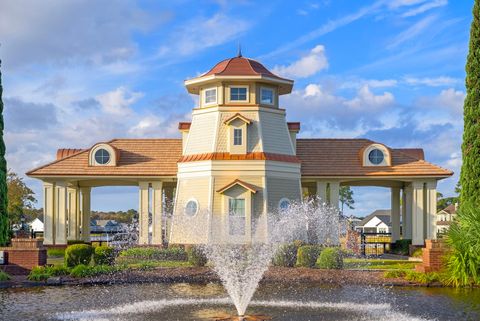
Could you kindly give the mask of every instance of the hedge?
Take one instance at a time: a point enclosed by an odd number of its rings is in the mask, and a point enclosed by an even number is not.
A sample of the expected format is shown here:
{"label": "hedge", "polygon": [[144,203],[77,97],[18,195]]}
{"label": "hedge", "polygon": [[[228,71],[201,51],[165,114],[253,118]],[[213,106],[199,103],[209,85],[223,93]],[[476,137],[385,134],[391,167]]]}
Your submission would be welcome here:
{"label": "hedge", "polygon": [[191,246],[187,249],[188,261],[191,265],[199,267],[200,266],[205,266],[208,260],[202,249],[198,246],[192,245],[194,246]]}
{"label": "hedge", "polygon": [[305,246],[300,246],[297,251],[297,258],[296,265],[298,266],[311,268],[315,267],[318,257],[321,251],[321,248],[317,245],[303,245]]}
{"label": "hedge", "polygon": [[138,247],[136,248],[131,248],[121,251],[119,256],[125,258],[147,260],[163,260],[184,261],[188,261],[188,256],[185,250],[181,248],[177,247],[167,248],[169,249],[163,249],[155,247]]}
{"label": "hedge", "polygon": [[318,267],[324,269],[342,269],[343,267],[343,256],[342,251],[338,248],[325,248],[320,254],[319,258],[318,259]]}
{"label": "hedge", "polygon": [[66,267],[73,267],[82,264],[89,265],[92,257],[93,249],[91,245],[85,244],[77,244],[73,245],[69,245],[65,251],[65,255],[64,259]]}
{"label": "hedge", "polygon": [[290,267],[294,267],[296,263],[297,259],[297,247],[294,243],[290,243],[288,244],[284,244],[279,247],[273,259],[273,263],[275,266]]}
{"label": "hedge", "polygon": [[95,265],[111,265],[114,263],[115,259],[115,250],[113,247],[105,246],[98,246],[94,248],[94,252],[93,257]]}

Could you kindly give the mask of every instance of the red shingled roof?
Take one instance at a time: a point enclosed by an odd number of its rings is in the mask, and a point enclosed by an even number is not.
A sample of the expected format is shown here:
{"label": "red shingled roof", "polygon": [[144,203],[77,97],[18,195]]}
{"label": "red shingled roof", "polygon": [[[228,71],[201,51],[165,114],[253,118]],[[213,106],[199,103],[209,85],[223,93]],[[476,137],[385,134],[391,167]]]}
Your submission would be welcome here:
{"label": "red shingled roof", "polygon": [[270,71],[259,62],[252,59],[247,58],[243,57],[236,57],[232,58],[226,59],[218,63],[209,71],[202,76],[214,75],[235,76],[255,76],[262,75],[274,78],[291,81],[291,80],[277,76]]}

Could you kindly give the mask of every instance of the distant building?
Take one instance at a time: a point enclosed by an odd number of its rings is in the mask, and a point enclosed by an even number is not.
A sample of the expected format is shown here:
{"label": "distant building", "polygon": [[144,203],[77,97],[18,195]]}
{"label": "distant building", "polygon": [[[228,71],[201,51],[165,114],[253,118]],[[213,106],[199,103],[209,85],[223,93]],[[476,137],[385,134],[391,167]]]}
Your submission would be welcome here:
{"label": "distant building", "polygon": [[36,218],[36,219],[29,223],[28,224],[31,230],[35,233],[40,232],[44,232],[44,223],[38,218]]}
{"label": "distant building", "polygon": [[115,220],[91,220],[90,229],[91,233],[113,233],[122,231],[124,227],[123,225]]}
{"label": "distant building", "polygon": [[437,233],[441,234],[447,232],[452,222],[456,219],[458,207],[458,203],[454,203],[456,204],[452,204],[441,210],[437,213],[437,219],[436,223],[437,229]]}
{"label": "distant building", "polygon": [[362,220],[355,225],[355,230],[366,233],[391,233],[391,210],[377,210],[367,216]]}

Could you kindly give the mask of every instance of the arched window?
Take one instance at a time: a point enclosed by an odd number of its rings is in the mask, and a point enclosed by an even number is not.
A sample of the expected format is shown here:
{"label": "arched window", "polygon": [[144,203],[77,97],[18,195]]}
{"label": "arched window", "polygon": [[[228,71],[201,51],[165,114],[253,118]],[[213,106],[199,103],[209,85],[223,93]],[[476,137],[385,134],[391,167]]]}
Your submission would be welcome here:
{"label": "arched window", "polygon": [[116,166],[118,159],[118,152],[114,147],[107,143],[98,143],[91,148],[89,154],[89,166]]}
{"label": "arched window", "polygon": [[374,149],[370,151],[368,157],[371,163],[375,165],[378,165],[382,163],[385,157],[383,153],[380,149]]}
{"label": "arched window", "polygon": [[109,152],[105,149],[101,148],[96,151],[94,156],[97,163],[101,165],[104,165],[109,163],[111,157]]}
{"label": "arched window", "polygon": [[369,145],[362,149],[361,153],[362,153],[363,166],[391,166],[391,156],[390,151],[384,144],[374,143]]}

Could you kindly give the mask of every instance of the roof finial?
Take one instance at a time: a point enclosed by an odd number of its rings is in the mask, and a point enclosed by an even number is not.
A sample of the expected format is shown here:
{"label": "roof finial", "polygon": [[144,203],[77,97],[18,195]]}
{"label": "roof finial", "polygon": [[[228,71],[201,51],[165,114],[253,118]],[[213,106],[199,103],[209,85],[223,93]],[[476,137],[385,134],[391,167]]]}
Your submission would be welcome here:
{"label": "roof finial", "polygon": [[238,50],[237,57],[242,57],[241,47],[241,43],[239,41],[238,46]]}

